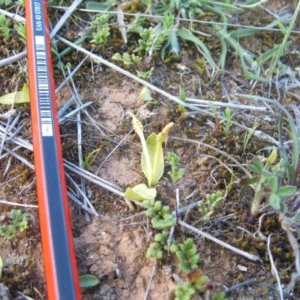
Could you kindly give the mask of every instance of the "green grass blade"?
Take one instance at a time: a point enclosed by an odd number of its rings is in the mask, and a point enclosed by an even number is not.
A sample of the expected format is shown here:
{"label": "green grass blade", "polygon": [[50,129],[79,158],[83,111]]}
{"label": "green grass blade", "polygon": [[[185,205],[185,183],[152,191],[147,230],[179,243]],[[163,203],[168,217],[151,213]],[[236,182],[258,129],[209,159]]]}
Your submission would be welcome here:
{"label": "green grass blade", "polygon": [[213,69],[213,73],[215,73],[215,71],[217,68],[217,66],[212,56],[210,51],[203,42],[188,30],[186,29],[177,29],[176,33],[181,39],[186,40],[192,42],[197,46],[199,50],[211,66]]}
{"label": "green grass blade", "polygon": [[300,2],[299,0],[295,10],[289,25],[283,40],[278,50],[276,57],[275,57],[271,66],[269,70],[269,77],[271,78],[278,64],[279,59],[280,59],[284,52],[287,46],[288,40],[290,36],[292,30],[296,22],[300,9]]}

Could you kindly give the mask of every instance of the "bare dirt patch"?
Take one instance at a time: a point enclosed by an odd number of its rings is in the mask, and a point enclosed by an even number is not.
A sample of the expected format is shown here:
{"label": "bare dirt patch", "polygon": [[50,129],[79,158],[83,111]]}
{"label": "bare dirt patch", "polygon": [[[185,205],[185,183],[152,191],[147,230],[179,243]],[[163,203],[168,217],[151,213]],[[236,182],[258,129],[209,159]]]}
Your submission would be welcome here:
{"label": "bare dirt patch", "polygon": [[[94,274],[102,278],[102,283],[99,288],[95,288],[93,292],[86,292],[84,299],[144,299],[147,289],[149,289],[149,299],[171,299],[175,285],[170,276],[163,274],[163,271],[156,268],[153,261],[146,259],[144,255],[149,239],[143,227],[139,224],[128,224],[128,226],[121,225],[100,221],[93,221],[92,225],[88,225],[80,237],[75,240],[78,255],[80,258],[79,268],[84,272]],[[152,273],[156,274],[151,281]]]}

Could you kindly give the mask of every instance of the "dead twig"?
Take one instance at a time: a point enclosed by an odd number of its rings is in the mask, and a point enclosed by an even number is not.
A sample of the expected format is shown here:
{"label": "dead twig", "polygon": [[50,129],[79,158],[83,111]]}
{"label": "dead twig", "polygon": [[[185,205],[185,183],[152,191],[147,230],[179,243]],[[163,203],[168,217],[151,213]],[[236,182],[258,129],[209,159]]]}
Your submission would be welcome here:
{"label": "dead twig", "polygon": [[12,206],[16,206],[30,208],[38,208],[38,205],[22,204],[18,203],[5,200],[0,200],[0,204],[10,205]]}
{"label": "dead twig", "polygon": [[271,233],[268,237],[268,244],[267,242],[268,249],[268,253],[270,261],[272,274],[275,276],[278,286],[280,297],[281,300],[284,300],[284,297],[281,282],[278,271],[274,262],[274,261],[271,250],[271,238],[272,234]]}
{"label": "dead twig", "polygon": [[157,260],[156,258],[152,269],[152,271],[151,276],[148,284],[147,289],[145,293],[144,300],[147,300],[150,292],[151,284],[153,280],[155,273],[157,265]]}
{"label": "dead twig", "polygon": [[249,253],[232,246],[216,238],[209,234],[190,225],[183,221],[179,220],[178,219],[178,224],[185,228],[214,242],[222,246],[223,247],[228,249],[236,253],[237,254],[242,256],[250,260],[255,261],[261,262],[261,261],[260,257]]}
{"label": "dead twig", "polygon": [[256,282],[258,281],[254,278],[247,280],[243,282],[237,284],[228,289],[227,289],[225,293],[228,295],[229,294],[235,290],[238,290],[244,287],[258,283]]}
{"label": "dead twig", "polygon": [[285,218],[281,216],[282,220],[281,224],[283,229],[287,232],[287,236],[290,244],[293,250],[295,257],[295,264],[296,272],[292,273],[290,282],[286,288],[285,289],[285,293],[290,293],[294,289],[296,282],[300,275],[300,252],[299,245],[297,239],[294,235],[291,228],[288,224],[288,222],[284,219]]}
{"label": "dead twig", "polygon": [[252,178],[252,176],[250,172],[242,165],[232,156],[225,152],[211,145],[204,143],[203,142],[185,138],[173,137],[174,136],[170,137],[170,139],[175,140],[187,142],[193,143],[198,145],[199,146],[203,146],[210,149],[215,151],[226,157],[230,160],[234,162],[237,166],[243,170],[243,172],[248,176],[246,177]]}

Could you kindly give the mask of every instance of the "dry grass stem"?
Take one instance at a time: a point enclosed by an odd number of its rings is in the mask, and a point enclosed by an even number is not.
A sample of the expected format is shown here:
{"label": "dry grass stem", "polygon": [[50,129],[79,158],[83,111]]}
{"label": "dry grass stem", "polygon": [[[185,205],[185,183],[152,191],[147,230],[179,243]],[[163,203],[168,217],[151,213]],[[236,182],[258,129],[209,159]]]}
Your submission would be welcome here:
{"label": "dry grass stem", "polygon": [[[263,112],[267,111],[267,108],[265,107],[249,105],[239,104],[241,103],[226,102],[222,102],[214,100],[213,103],[215,106],[220,107],[227,107],[237,109],[254,111],[258,111]],[[206,108],[210,108],[211,102],[212,104],[211,100],[197,99],[188,98],[186,99],[187,103],[190,103],[196,106],[204,107]]]}
{"label": "dry grass stem", "polygon": [[275,276],[278,286],[280,297],[281,300],[285,300],[284,299],[283,291],[279,274],[277,269],[275,265],[275,264],[271,250],[271,238],[272,234],[271,233],[268,237],[268,243],[267,243],[269,259],[270,259],[271,268],[273,276]]}
{"label": "dry grass stem", "polygon": [[38,206],[37,205],[25,204],[18,203],[5,200],[0,200],[0,204],[10,205],[11,206],[15,206],[29,208],[38,208]]}
{"label": "dry grass stem", "polygon": [[144,300],[147,300],[149,296],[150,292],[151,284],[153,280],[156,270],[157,266],[157,259],[155,259],[154,262],[152,270],[150,279],[148,283],[146,291],[144,296]]}
{"label": "dry grass stem", "polygon": [[216,238],[211,235],[196,228],[190,225],[183,221],[179,220],[178,223],[178,224],[187,229],[190,231],[202,236],[202,237],[206,238],[223,247],[227,249],[252,261],[254,261],[261,262],[261,261],[260,257],[249,253],[232,246]]}
{"label": "dry grass stem", "polygon": [[180,138],[172,136],[171,135],[170,139],[175,140],[183,141],[184,142],[188,142],[196,144],[200,147],[200,146],[204,146],[205,147],[215,151],[226,157],[230,160],[234,162],[247,176],[247,177],[251,178],[252,176],[250,172],[233,157],[227,153],[213,146],[202,142],[184,138]]}
{"label": "dry grass stem", "polygon": [[66,11],[63,16],[62,16],[58,22],[54,27],[50,34],[50,38],[53,38],[62,27],[65,23],[67,20],[80,4],[83,1],[81,0],[73,0],[73,1],[71,5]]}
{"label": "dry grass stem", "polygon": [[112,184],[112,183],[101,178],[86,170],[82,169],[68,161],[64,160],[64,165],[66,169],[90,181],[91,182],[96,184],[104,188],[109,191],[110,191],[119,196],[123,198],[124,198],[124,192],[118,187]]}

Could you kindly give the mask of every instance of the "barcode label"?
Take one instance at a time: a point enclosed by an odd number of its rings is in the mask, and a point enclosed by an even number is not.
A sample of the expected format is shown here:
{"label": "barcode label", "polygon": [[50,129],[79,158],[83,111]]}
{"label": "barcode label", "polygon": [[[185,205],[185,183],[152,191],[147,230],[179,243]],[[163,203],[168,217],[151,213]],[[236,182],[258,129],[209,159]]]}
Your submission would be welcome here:
{"label": "barcode label", "polygon": [[51,109],[51,99],[49,83],[49,77],[47,67],[46,51],[45,40],[44,36],[35,36],[36,61],[37,75],[37,80],[39,100],[40,117],[42,136],[53,136],[53,123]]}

